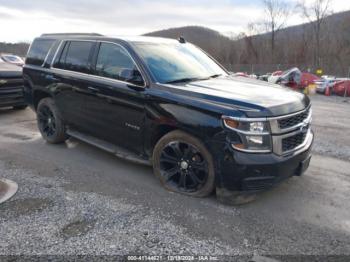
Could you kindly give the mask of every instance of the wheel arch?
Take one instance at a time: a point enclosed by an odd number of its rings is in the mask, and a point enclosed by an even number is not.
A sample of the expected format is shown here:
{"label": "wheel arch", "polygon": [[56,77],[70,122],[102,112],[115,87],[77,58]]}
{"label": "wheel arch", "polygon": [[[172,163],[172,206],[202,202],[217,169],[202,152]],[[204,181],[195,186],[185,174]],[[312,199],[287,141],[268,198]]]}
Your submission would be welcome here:
{"label": "wheel arch", "polygon": [[154,128],[151,134],[151,138],[146,145],[146,151],[151,157],[153,154],[153,152],[156,145],[160,139],[169,133],[178,130],[188,134],[196,138],[202,142],[207,148],[210,152],[212,152],[209,141],[210,138],[209,138],[208,134],[203,133],[201,130],[197,130],[193,128],[182,126],[162,124],[163,125],[159,125]]}
{"label": "wheel arch", "polygon": [[34,90],[33,95],[33,105],[35,110],[36,110],[38,105],[41,100],[45,98],[50,97],[52,98],[52,96],[49,92],[41,90]]}
{"label": "wheel arch", "polygon": [[[145,147],[146,154],[152,156],[154,148],[158,141],[167,134],[172,131],[179,130],[195,137],[198,139],[211,151],[210,142],[215,136],[223,131],[220,115],[214,113],[201,111],[194,108],[180,107],[177,105],[168,105],[168,109],[171,108],[172,117],[158,118],[146,124]],[[147,136],[151,138],[147,140]]]}
{"label": "wheel arch", "polygon": [[151,156],[153,155],[153,151],[157,143],[162,137],[171,132],[177,130],[179,130],[179,128],[175,126],[164,124],[162,124],[155,127],[151,135],[151,138],[148,145],[147,146],[149,153],[150,157]]}

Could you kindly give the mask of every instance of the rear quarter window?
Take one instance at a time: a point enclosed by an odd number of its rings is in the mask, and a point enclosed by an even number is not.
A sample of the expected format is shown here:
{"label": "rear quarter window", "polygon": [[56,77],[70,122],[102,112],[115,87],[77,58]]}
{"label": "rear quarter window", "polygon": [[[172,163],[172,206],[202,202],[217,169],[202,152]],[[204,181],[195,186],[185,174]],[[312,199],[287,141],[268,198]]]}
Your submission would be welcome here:
{"label": "rear quarter window", "polygon": [[26,59],[26,64],[35,65],[39,65],[39,66],[43,65],[45,59],[49,51],[55,40],[49,39],[37,39],[35,40],[34,40],[28,53]]}
{"label": "rear quarter window", "polygon": [[66,42],[64,48],[58,61],[55,63],[54,67],[67,70],[84,73],[90,73],[89,59],[92,49],[95,43],[87,41],[69,41],[71,42]]}

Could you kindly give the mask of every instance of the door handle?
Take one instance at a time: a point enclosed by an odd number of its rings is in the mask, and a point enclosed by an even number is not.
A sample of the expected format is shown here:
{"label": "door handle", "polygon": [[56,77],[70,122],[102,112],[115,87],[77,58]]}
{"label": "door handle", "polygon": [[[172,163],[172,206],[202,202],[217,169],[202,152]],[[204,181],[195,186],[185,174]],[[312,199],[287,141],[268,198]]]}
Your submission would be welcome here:
{"label": "door handle", "polygon": [[99,89],[91,86],[88,86],[88,90],[92,91],[93,92],[99,92]]}
{"label": "door handle", "polygon": [[52,75],[47,75],[44,77],[48,80],[55,82],[59,82],[59,79],[55,77]]}

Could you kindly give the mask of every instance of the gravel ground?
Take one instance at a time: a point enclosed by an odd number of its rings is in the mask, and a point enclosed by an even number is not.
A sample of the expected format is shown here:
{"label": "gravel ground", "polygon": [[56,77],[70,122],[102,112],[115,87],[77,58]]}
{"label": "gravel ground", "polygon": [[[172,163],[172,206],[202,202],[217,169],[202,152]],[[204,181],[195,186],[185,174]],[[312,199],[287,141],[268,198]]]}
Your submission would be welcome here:
{"label": "gravel ground", "polygon": [[0,166],[5,176],[20,181],[21,189],[15,199],[0,206],[0,221],[1,225],[0,254],[46,254],[50,255],[59,254],[71,255],[78,254],[114,254],[125,255],[138,253],[143,254],[156,255],[160,253],[165,254],[171,254],[175,248],[181,253],[190,254],[199,250],[205,254],[221,255],[226,254],[236,255],[238,251],[224,245],[217,245],[213,251],[214,238],[210,240],[192,237],[186,233],[184,228],[174,224],[170,214],[166,217],[160,215],[161,210],[150,210],[141,205],[129,204],[127,199],[117,198],[112,198],[94,193],[66,191],[62,186],[66,182],[59,178],[44,178],[22,169],[6,168],[0,161]]}
{"label": "gravel ground", "polygon": [[58,255],[81,254],[106,255],[150,254],[159,255],[175,254],[212,255],[253,255],[261,261],[269,261],[260,256],[279,255],[350,255],[350,212],[349,208],[350,192],[350,123],[349,119],[350,103],[341,98],[316,96],[312,98],[316,136],[313,159],[310,168],[303,177],[294,177],[272,190],[261,195],[255,202],[239,207],[226,206],[217,202],[214,196],[203,199],[190,198],[169,192],[163,189],[153,175],[150,168],[129,163],[93,147],[72,139],[63,145],[49,145],[42,140],[37,130],[34,115],[29,109],[24,111],[0,110],[0,176],[16,181],[19,185],[19,191],[13,198],[0,206],[0,255]]}
{"label": "gravel ground", "polygon": [[313,128],[316,134],[316,138],[313,151],[320,155],[330,156],[348,161],[350,160],[350,138],[349,134],[350,126],[350,98],[345,98],[334,96],[330,97],[320,96],[316,95],[312,100],[313,106]]}

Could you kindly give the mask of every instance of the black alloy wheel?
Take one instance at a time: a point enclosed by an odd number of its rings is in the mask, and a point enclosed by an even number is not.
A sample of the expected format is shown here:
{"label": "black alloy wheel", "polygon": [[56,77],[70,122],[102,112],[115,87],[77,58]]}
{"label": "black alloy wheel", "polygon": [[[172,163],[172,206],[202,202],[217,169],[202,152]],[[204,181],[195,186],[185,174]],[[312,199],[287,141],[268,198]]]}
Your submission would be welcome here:
{"label": "black alloy wheel", "polygon": [[207,179],[208,175],[208,165],[206,161],[203,157],[198,149],[194,146],[190,144],[183,142],[175,141],[177,142],[171,142],[164,147],[161,154],[160,158],[160,162],[161,176],[163,177],[170,187],[174,188],[177,191],[189,192],[189,193],[197,191],[204,185]]}
{"label": "black alloy wheel", "polygon": [[39,103],[37,109],[37,124],[43,138],[48,142],[54,144],[61,143],[65,141],[68,137],[66,131],[65,125],[60,113],[55,104],[54,100],[51,98],[43,98]]}
{"label": "black alloy wheel", "polygon": [[209,152],[200,140],[184,132],[176,130],[169,133],[162,138],[160,140],[155,147],[153,155],[153,163],[155,175],[159,178],[164,187],[171,191],[197,197],[203,197],[208,195],[213,192],[215,179],[213,160]]}
{"label": "black alloy wheel", "polygon": [[47,105],[45,105],[40,108],[40,111],[38,111],[38,116],[37,114],[38,119],[38,123],[41,133],[45,135],[45,137],[52,137],[56,132],[56,128],[55,117],[53,113]]}

